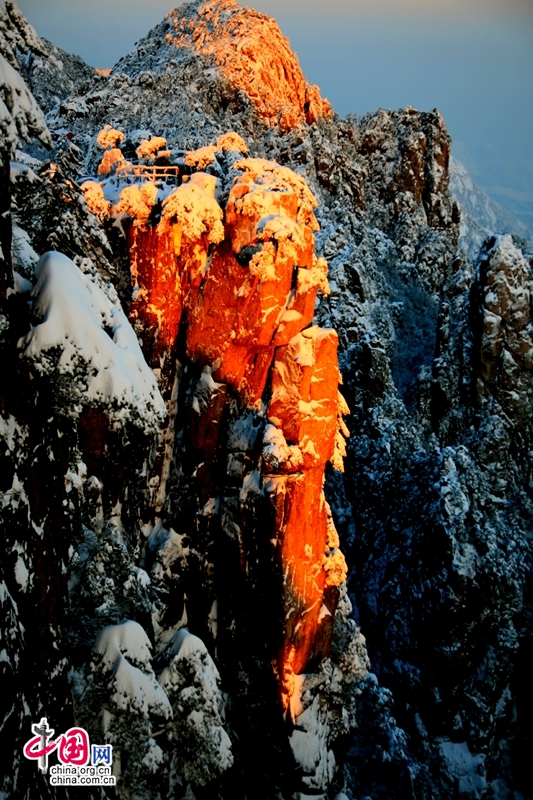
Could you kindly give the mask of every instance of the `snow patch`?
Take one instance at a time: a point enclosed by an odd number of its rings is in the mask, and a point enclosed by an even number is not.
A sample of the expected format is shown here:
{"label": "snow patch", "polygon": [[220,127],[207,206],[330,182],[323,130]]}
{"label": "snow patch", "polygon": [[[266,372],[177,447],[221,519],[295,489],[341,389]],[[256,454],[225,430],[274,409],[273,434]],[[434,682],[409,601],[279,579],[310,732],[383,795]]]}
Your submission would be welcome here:
{"label": "snow patch", "polygon": [[22,592],[26,592],[28,583],[29,573],[23,558],[19,553],[19,555],[14,569],[15,573],[15,579],[21,588]]}
{"label": "snow patch", "polygon": [[471,755],[467,742],[457,743],[448,741],[439,743],[440,753],[449,771],[457,780],[459,796],[479,800],[484,796],[487,784],[484,774],[484,755]]}

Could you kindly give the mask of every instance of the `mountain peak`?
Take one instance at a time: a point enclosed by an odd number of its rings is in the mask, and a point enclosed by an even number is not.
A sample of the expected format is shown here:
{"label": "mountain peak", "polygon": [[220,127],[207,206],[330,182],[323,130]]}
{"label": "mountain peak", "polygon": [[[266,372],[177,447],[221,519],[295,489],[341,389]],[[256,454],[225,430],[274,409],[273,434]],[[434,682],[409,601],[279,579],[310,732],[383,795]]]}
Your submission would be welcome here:
{"label": "mountain peak", "polygon": [[169,12],[167,18],[171,25],[171,32],[167,33],[167,41],[179,48],[194,51],[212,59],[222,76],[250,97],[260,118],[271,124],[279,123],[282,130],[288,130],[303,122],[314,123],[321,117],[331,118],[333,113],[329,102],[321,97],[319,88],[307,83],[295,54],[273,18],[241,5],[234,0],[195,0]]}

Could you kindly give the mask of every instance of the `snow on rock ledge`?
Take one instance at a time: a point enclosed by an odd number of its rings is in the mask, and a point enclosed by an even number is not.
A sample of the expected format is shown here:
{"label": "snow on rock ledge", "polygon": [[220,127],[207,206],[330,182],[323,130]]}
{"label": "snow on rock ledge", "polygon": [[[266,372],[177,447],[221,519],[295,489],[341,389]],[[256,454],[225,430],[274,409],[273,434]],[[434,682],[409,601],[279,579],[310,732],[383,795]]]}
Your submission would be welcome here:
{"label": "snow on rock ledge", "polygon": [[121,423],[130,421],[148,432],[156,429],[167,413],[153,374],[146,363],[134,332],[122,309],[114,291],[95,275],[85,274],[66,256],[57,252],[49,252],[42,256],[36,268],[37,282],[32,292],[34,316],[39,323],[17,343],[23,358],[30,362],[36,373],[53,379],[58,377],[56,393],[62,404],[70,405],[73,413],[79,413],[83,404],[102,406],[113,420]]}

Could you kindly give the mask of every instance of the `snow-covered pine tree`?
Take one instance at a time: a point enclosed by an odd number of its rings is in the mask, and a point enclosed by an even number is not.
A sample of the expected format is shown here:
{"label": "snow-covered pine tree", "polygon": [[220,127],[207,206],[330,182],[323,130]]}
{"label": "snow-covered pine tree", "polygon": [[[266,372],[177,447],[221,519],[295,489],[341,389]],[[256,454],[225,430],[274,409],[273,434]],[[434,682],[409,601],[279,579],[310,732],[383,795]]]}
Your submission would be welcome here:
{"label": "snow-covered pine tree", "polygon": [[83,154],[81,150],[71,141],[67,137],[63,137],[56,147],[58,164],[67,178],[74,180],[78,180],[84,173]]}
{"label": "snow-covered pine tree", "polygon": [[[134,558],[125,543],[123,533],[114,525],[107,523],[96,531],[82,524],[81,534],[75,535],[72,555],[69,565],[71,577],[70,581],[68,627],[69,637],[77,656],[76,665],[88,661],[99,631],[105,626],[117,624],[124,619],[134,619],[143,623],[148,620],[153,609],[152,600],[153,591],[149,577],[144,570],[134,565]],[[86,496],[93,490],[97,492],[99,488],[93,479],[84,487]]]}
{"label": "snow-covered pine tree", "polygon": [[114,746],[113,760],[114,770],[118,777],[117,786],[118,795],[123,800],[155,800],[161,797],[154,775],[164,760],[164,754],[153,737],[172,716],[172,710],[168,698],[157,680],[151,664],[151,644],[142,626],[131,620],[123,620],[120,624],[106,627],[99,633],[94,647],[91,668],[94,677],[87,693],[84,709],[92,715],[88,720],[94,736]]}
{"label": "snow-covered pine tree", "polygon": [[101,272],[107,276],[115,273],[110,261],[112,256],[110,245],[96,218],[88,211],[82,191],[76,182],[75,172],[78,168],[76,148],[65,146],[58,160],[45,162],[28,170],[20,170],[16,173],[13,189],[17,220],[28,233],[33,247],[39,255],[50,250],[56,250],[72,258],[91,258]]}
{"label": "snow-covered pine tree", "polygon": [[158,678],[172,705],[174,719],[167,727],[167,737],[172,747],[170,769],[170,796],[180,796],[176,792],[185,792],[188,784],[202,787],[215,782],[233,763],[230,739],[223,726],[224,701],[220,688],[220,675],[202,640],[181,628],[171,639],[160,654],[168,663]]}

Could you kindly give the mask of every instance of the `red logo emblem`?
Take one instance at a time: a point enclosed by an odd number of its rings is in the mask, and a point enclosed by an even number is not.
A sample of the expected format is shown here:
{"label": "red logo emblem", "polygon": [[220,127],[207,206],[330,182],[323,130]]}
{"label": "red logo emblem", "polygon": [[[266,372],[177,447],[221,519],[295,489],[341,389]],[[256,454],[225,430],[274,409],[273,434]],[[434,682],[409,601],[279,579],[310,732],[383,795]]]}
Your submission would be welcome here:
{"label": "red logo emblem", "polygon": [[48,770],[48,756],[57,749],[59,761],[64,765],[85,766],[89,763],[90,755],[90,747],[88,734],[84,729],[76,727],[70,729],[57,739],[53,741],[54,730],[48,727],[47,718],[42,718],[39,724],[32,724],[32,732],[36,735],[26,743],[23,750],[25,757],[31,760],[38,760],[38,768],[44,775]]}
{"label": "red logo emblem", "polygon": [[61,763],[67,765],[85,766],[89,763],[90,752],[89,741],[87,733],[84,729],[78,728],[70,728],[58,741],[58,758]]}

